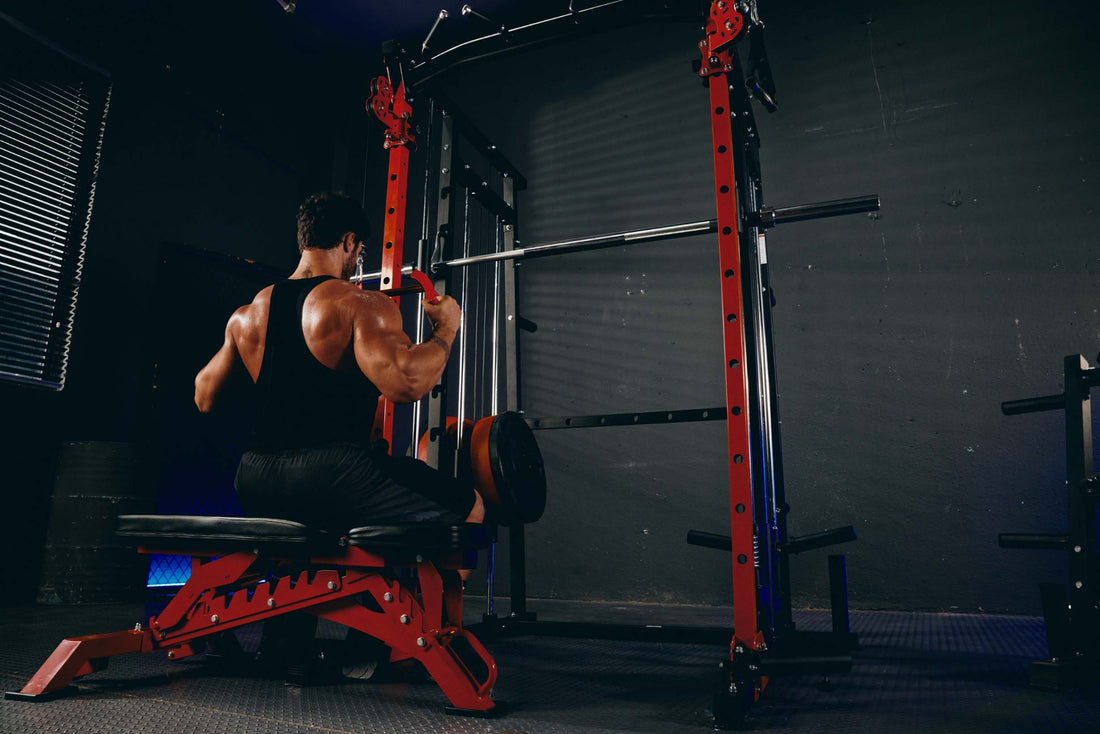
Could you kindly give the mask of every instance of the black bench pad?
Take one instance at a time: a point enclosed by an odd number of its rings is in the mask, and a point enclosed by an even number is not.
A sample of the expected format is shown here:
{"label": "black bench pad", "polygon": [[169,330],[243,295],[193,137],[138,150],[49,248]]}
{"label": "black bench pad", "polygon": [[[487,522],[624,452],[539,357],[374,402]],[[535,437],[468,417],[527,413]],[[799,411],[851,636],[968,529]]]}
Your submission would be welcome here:
{"label": "black bench pad", "polygon": [[455,525],[419,522],[364,526],[351,529],[347,535],[347,544],[369,550],[387,550],[410,551],[423,554],[431,554],[483,549],[491,544],[489,532],[484,525],[467,523]]}
{"label": "black bench pad", "polygon": [[344,535],[317,530],[296,522],[280,519],[177,515],[124,515],[117,517],[116,534],[153,548],[217,550],[254,548],[288,550],[303,552],[331,552],[340,546],[351,545],[370,551],[374,550],[431,556],[438,554],[485,548],[491,543],[485,526],[475,524],[403,523],[364,526],[352,529]]}

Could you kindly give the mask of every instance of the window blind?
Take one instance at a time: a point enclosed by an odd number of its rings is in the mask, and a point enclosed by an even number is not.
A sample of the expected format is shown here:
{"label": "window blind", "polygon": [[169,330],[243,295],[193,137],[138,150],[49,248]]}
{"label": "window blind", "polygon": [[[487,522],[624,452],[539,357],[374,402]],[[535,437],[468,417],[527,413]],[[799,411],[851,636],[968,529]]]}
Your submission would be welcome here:
{"label": "window blind", "polygon": [[111,88],[101,72],[87,68],[6,18],[0,18],[0,44],[7,48],[0,61],[0,141],[0,378],[59,390],[64,387],[77,300]]}

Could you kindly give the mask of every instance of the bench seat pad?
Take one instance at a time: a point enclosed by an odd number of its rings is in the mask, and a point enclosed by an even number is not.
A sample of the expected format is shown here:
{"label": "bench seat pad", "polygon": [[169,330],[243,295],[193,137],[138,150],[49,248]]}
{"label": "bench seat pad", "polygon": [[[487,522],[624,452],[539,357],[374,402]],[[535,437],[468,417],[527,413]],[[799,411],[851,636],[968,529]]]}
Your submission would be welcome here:
{"label": "bench seat pad", "polygon": [[490,540],[488,531],[483,525],[467,524],[457,525],[413,522],[371,525],[354,528],[343,534],[321,531],[296,522],[281,519],[178,515],[124,515],[117,517],[116,534],[153,548],[196,549],[226,549],[277,548],[281,550],[291,550],[327,552],[341,546],[350,545],[373,551],[384,551],[429,556],[488,547]]}

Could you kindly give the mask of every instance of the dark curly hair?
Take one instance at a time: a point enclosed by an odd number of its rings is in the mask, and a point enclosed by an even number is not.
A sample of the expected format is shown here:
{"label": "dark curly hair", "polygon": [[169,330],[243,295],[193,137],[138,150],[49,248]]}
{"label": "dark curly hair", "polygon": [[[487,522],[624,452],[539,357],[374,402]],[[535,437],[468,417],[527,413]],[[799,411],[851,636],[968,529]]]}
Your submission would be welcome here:
{"label": "dark curly hair", "polygon": [[369,222],[361,206],[350,198],[340,193],[322,192],[310,196],[299,207],[297,217],[297,238],[300,253],[308,248],[331,249],[339,244],[345,233],[354,232],[357,242],[364,241],[369,237],[371,229]]}

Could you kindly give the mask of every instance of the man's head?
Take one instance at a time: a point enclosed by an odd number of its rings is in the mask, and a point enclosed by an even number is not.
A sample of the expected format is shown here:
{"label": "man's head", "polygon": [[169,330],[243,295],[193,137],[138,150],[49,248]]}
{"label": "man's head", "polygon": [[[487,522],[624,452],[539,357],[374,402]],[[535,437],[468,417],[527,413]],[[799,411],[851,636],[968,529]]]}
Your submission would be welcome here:
{"label": "man's head", "polygon": [[297,218],[299,251],[304,252],[308,249],[329,250],[340,246],[348,252],[348,260],[345,264],[343,277],[347,278],[354,272],[356,260],[359,254],[359,246],[370,236],[370,225],[360,205],[348,197],[338,193],[324,192],[309,196],[299,207]]}

